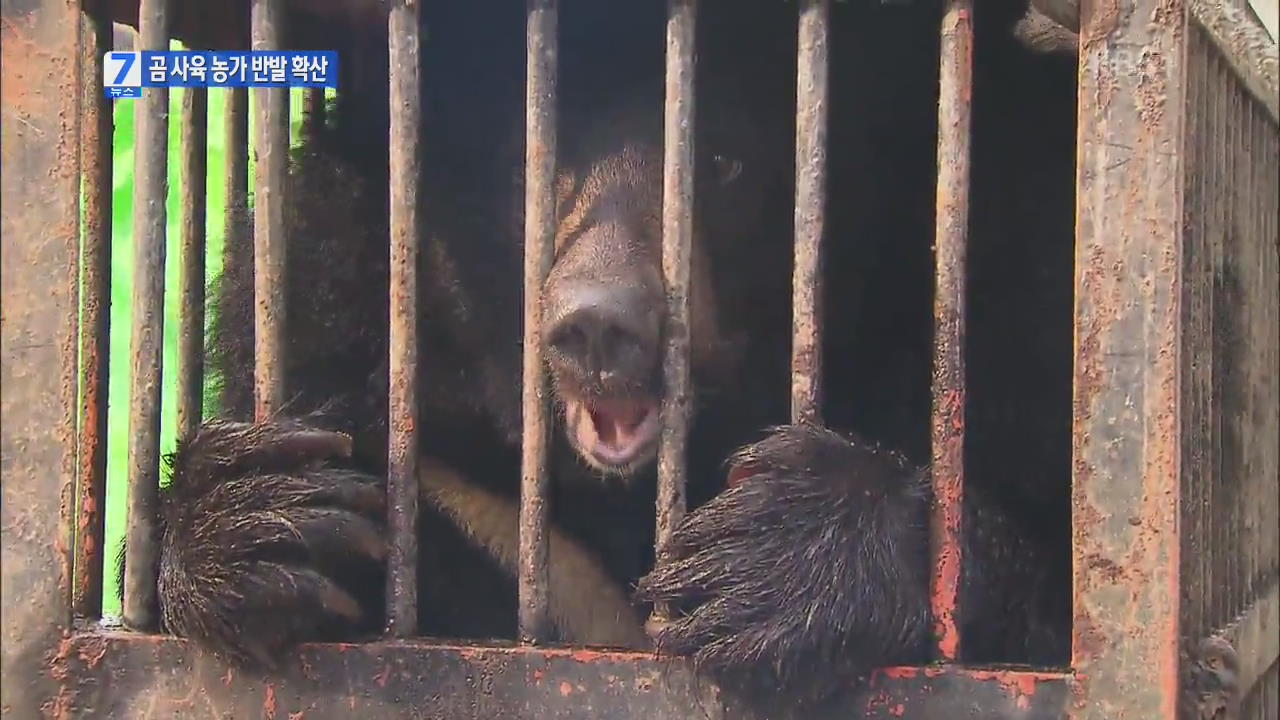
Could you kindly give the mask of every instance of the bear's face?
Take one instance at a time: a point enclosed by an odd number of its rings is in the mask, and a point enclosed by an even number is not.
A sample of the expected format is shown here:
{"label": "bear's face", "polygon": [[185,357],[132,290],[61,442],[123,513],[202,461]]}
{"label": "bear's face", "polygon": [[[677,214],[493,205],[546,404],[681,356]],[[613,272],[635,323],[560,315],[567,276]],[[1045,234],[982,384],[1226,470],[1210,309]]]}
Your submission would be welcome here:
{"label": "bear's face", "polygon": [[[662,263],[662,161],[660,148],[636,143],[601,157],[583,171],[560,173],[557,184],[558,225],[555,263],[542,291],[542,334],[557,403],[568,443],[587,464],[606,475],[629,476],[648,465],[656,455],[667,391],[663,381],[663,360],[668,322]],[[708,367],[720,343],[715,304],[704,249],[695,234],[690,262],[689,294],[692,370]]]}

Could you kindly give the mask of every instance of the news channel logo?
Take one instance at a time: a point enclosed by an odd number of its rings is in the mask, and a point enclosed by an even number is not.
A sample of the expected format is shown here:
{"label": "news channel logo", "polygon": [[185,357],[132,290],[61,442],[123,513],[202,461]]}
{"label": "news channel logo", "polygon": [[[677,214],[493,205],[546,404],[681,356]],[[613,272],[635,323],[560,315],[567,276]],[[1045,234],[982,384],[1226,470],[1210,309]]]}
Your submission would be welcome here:
{"label": "news channel logo", "polygon": [[123,99],[140,98],[142,89],[141,52],[112,52],[105,53],[103,67],[103,81],[105,96],[110,99]]}
{"label": "news channel logo", "polygon": [[335,51],[250,51],[232,52],[166,51],[112,52],[104,53],[103,74],[104,95],[111,100],[140,98],[145,87],[179,88],[262,87],[293,88],[337,88],[338,57]]}

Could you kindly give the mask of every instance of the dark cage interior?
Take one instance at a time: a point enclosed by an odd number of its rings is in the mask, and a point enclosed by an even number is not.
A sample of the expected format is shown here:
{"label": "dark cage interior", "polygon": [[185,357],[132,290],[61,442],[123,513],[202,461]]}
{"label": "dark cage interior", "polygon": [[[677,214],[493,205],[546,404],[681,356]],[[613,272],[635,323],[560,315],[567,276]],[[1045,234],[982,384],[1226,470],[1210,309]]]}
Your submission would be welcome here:
{"label": "dark cage interior", "polygon": [[[821,423],[852,438],[788,422],[795,182],[797,12],[793,3],[706,0],[697,6],[689,314],[692,422],[687,443],[688,515],[655,563],[653,509],[663,413],[676,403],[661,361],[668,322],[663,275],[664,4],[562,2],[558,14],[554,263],[538,300],[556,410],[550,457],[548,611],[555,642],[662,650],[693,657],[721,676],[815,695],[879,666],[936,659],[931,593],[928,468],[934,456],[935,246],[941,2],[838,3],[831,7],[822,296]],[[200,640],[240,661],[269,666],[296,640],[358,638],[383,628],[383,478],[387,474],[389,366],[389,97],[386,25],[376,11],[354,2],[288,9],[283,46],[340,50],[344,72],[336,101],[291,160],[284,193],[283,403],[265,424],[244,425],[255,416],[255,235],[246,212],[228,242],[226,270],[213,286],[208,370],[217,374],[224,417],[185,439],[161,499],[158,608],[164,630]],[[964,277],[960,397],[965,507],[958,619],[961,662],[1067,665],[1071,628],[1070,466],[1076,64],[1073,54],[1028,49],[1024,2],[985,2],[973,13],[972,146],[966,251],[950,271]],[[416,627],[423,636],[516,639],[520,470],[526,12],[519,2],[429,2],[422,5],[420,239],[416,292],[421,503]],[[173,32],[194,45],[236,46],[240,21],[178,4]],[[641,601],[662,601],[674,615],[643,633]]]}
{"label": "dark cage interior", "polygon": [[[556,231],[553,268],[538,300],[558,414],[550,461],[549,641],[645,648],[638,600],[670,602],[674,617],[649,629],[660,650],[693,656],[704,667],[814,694],[875,666],[922,663],[933,658],[926,467],[931,462],[940,3],[837,3],[831,10],[823,263],[822,420],[852,440],[787,422],[795,181],[796,8],[789,4],[710,1],[698,5],[689,316],[692,419],[687,455],[689,515],[654,568],[655,458],[662,412],[674,402],[662,372],[665,302],[662,280],[664,5],[566,2],[558,18]],[[242,425],[255,416],[255,274],[251,223],[229,235],[227,268],[212,292],[209,370],[219,378],[221,419],[185,439],[160,499],[159,610],[166,631],[198,638],[239,660],[268,665],[299,639],[359,637],[383,627],[382,486],[388,459],[388,53],[384,22],[361,22],[356,6],[338,5],[322,14],[288,13],[284,46],[338,48],[344,63],[338,99],[289,164],[284,209],[283,403],[266,424]],[[974,14],[971,177],[967,251],[950,271],[965,277],[961,396],[966,488],[959,661],[1063,666],[1069,661],[1071,297],[1073,291],[1075,55],[1030,51],[1015,31],[1024,3],[986,3]],[[517,481],[521,476],[521,255],[524,208],[525,7],[510,3],[428,3],[422,8],[419,358],[421,509],[416,629],[434,637],[517,638]],[[178,35],[193,19],[177,10]],[[193,45],[226,41],[196,34]]]}

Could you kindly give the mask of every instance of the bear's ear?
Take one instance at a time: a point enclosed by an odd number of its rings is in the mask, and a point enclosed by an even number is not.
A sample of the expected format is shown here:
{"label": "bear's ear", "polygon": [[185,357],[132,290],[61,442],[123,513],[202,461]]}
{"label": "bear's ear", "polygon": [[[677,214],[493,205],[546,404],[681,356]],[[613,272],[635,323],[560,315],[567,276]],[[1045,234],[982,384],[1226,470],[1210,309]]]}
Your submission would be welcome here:
{"label": "bear's ear", "polygon": [[728,186],[740,177],[743,168],[741,160],[724,154],[716,153],[711,158],[715,179],[718,186],[723,187]]}

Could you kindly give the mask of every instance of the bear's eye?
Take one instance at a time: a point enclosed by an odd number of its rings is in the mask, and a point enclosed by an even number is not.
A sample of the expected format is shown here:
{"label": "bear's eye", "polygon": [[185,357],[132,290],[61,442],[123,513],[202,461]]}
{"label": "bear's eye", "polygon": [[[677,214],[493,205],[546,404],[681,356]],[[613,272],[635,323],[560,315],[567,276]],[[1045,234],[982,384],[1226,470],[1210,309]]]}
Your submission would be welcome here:
{"label": "bear's eye", "polygon": [[732,182],[740,176],[742,169],[742,165],[741,161],[724,156],[720,154],[715,154],[712,159],[715,168],[717,181],[722,186],[727,185]]}

